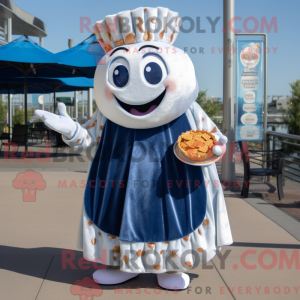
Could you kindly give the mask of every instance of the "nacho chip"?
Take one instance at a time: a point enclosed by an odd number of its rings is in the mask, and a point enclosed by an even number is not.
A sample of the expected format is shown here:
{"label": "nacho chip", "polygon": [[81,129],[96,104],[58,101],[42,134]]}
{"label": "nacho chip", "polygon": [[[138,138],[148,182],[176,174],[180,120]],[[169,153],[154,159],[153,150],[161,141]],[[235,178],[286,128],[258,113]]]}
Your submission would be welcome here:
{"label": "nacho chip", "polygon": [[203,161],[210,158],[214,155],[212,150],[214,146],[217,142],[213,134],[207,131],[203,130],[192,130],[183,133],[178,139],[178,145],[182,153],[187,157],[195,161]]}
{"label": "nacho chip", "polygon": [[208,150],[208,146],[206,144],[202,144],[204,145],[197,148],[199,152],[200,151],[206,153]]}
{"label": "nacho chip", "polygon": [[202,136],[206,141],[210,139],[211,138],[210,135],[209,135],[205,133],[203,133]]}
{"label": "nacho chip", "polygon": [[185,132],[187,133],[184,133],[181,135],[183,139],[188,140],[186,141],[192,140],[192,136],[189,132]]}
{"label": "nacho chip", "polygon": [[201,134],[199,134],[195,136],[195,141],[206,142],[202,137]]}

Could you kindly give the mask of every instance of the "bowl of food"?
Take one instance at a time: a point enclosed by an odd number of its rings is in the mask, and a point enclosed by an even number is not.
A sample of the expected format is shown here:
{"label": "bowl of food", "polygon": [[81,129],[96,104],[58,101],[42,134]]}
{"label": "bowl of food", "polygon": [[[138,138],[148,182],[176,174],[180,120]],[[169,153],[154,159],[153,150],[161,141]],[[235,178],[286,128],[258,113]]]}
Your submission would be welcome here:
{"label": "bowl of food", "polygon": [[220,157],[220,155],[216,155],[213,150],[213,146],[217,145],[217,141],[214,135],[208,131],[202,130],[191,130],[181,134],[178,138],[177,142],[174,145],[174,153],[178,159],[188,164],[195,165],[208,165],[217,161]]}

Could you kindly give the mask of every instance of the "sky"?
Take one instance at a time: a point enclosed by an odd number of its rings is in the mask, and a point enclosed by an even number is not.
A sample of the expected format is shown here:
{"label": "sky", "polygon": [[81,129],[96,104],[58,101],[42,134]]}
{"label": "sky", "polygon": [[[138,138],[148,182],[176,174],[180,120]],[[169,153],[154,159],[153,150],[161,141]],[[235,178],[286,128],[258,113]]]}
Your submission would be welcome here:
{"label": "sky", "polygon": [[[91,21],[90,29],[96,21],[101,20],[107,15],[117,13],[124,10],[131,10],[141,6],[148,7],[162,6],[178,12],[180,17],[191,17],[196,23],[196,18],[200,16],[200,28],[204,33],[196,32],[196,28],[189,33],[180,33],[174,46],[182,49],[186,48],[188,54],[193,61],[200,90],[208,89],[207,96],[222,97],[223,81],[223,55],[222,51],[223,43],[223,0],[171,1],[138,1],[134,0],[128,1],[105,1],[87,0],[83,1],[75,0],[13,0],[20,8],[39,18],[46,24],[48,36],[43,40],[43,45],[46,49],[55,53],[68,48],[68,39],[74,39],[74,46],[90,35],[87,31],[80,32],[80,17],[88,17]],[[290,83],[300,78],[300,61],[299,57],[300,45],[299,33],[300,23],[299,13],[300,9],[300,0],[253,0],[249,2],[235,0],[235,16],[242,18],[235,22],[235,28],[244,31],[253,29],[255,25],[254,21],[247,21],[247,27],[242,25],[247,17],[254,17],[260,27],[256,32],[260,32],[261,21],[264,17],[269,24],[274,17],[277,24],[278,33],[273,26],[268,34],[268,47],[270,51],[268,55],[268,95],[290,95]],[[213,32],[207,17],[213,20],[220,17]],[[197,53],[190,53],[193,46],[197,49]],[[188,28],[189,23],[185,22],[182,27]],[[199,53],[199,47],[203,47],[203,53]],[[215,52],[211,53],[214,46]],[[267,32],[266,26],[263,32]]]}

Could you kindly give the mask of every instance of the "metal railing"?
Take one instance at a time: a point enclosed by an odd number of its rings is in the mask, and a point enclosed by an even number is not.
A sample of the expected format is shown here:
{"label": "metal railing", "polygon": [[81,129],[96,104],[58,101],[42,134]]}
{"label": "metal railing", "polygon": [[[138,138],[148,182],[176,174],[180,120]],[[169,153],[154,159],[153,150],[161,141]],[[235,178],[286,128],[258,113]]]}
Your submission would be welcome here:
{"label": "metal railing", "polygon": [[274,150],[282,148],[287,148],[287,153],[285,157],[284,176],[289,179],[295,181],[300,182],[300,136],[296,135],[281,133],[273,131],[267,131],[268,150]]}

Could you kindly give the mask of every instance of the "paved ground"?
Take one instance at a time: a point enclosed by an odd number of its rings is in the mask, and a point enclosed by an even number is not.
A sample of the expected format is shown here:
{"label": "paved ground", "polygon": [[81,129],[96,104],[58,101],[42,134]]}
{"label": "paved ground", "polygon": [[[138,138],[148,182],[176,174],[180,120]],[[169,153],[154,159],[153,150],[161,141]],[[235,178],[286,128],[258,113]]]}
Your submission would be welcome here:
{"label": "paved ground", "polygon": [[[83,194],[82,181],[87,177],[85,172],[41,172],[47,188],[36,191],[36,202],[24,202],[22,189],[16,189],[11,185],[19,171],[8,171],[0,173],[0,188],[1,192],[0,215],[1,249],[0,254],[0,273],[1,299],[43,300],[50,299],[81,299],[71,288],[75,281],[91,276],[94,270],[91,266],[85,270],[78,267],[82,252],[76,249],[77,230]],[[222,248],[221,255],[227,257],[224,264],[221,263],[221,256],[215,258],[207,266],[198,268],[188,273],[191,279],[190,289],[176,293],[158,289],[155,274],[143,274],[133,280],[116,287],[101,286],[102,296],[96,297],[100,289],[91,291],[95,294],[94,300],[109,297],[116,299],[160,298],[215,299],[299,299],[300,295],[299,270],[296,269],[299,257],[300,241],[300,223],[268,202],[252,196],[246,200],[240,198],[238,191],[228,189],[224,191],[234,240],[234,245]],[[71,251],[75,269],[64,267],[65,250]],[[295,254],[295,261],[286,264],[285,258],[292,259]],[[60,187],[59,182],[65,182],[65,187]],[[79,292],[84,291],[79,281]],[[92,299],[81,297],[85,300]]]}
{"label": "paved ground", "polygon": [[2,151],[0,153],[0,171],[24,171],[30,168],[31,169],[37,172],[44,171],[81,171],[86,172],[88,168],[90,160],[87,156],[81,156],[80,154],[68,147],[68,148],[59,149],[56,155],[56,148],[49,147],[47,148],[45,143],[35,143],[29,142],[29,147],[27,148],[31,151],[29,157],[24,157],[24,147],[20,147],[18,153],[10,147],[10,152],[5,154],[4,151],[4,147],[2,147]]}
{"label": "paved ground", "polygon": [[291,186],[286,186],[284,190],[284,198],[281,200],[278,199],[278,195],[275,193],[255,193],[255,195],[259,197],[267,200],[273,203],[278,208],[284,211],[295,218],[300,221],[300,184],[294,184]]}

